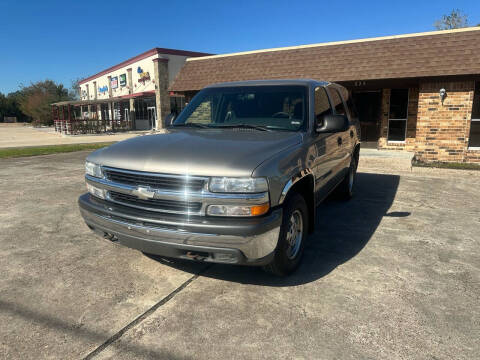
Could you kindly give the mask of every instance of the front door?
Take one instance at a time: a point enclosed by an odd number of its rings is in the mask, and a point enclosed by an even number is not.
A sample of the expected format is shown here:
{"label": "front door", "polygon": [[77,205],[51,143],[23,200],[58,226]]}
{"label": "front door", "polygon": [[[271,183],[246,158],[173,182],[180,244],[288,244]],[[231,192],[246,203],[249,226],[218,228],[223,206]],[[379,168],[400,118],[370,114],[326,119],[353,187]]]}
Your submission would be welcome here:
{"label": "front door", "polygon": [[156,108],[152,106],[153,107],[147,107],[147,111],[149,123],[151,129],[155,129],[156,125]]}
{"label": "front door", "polygon": [[366,91],[364,92],[355,92],[353,97],[357,110],[361,128],[361,136],[362,146],[371,144],[376,147],[380,134],[381,121],[381,103],[382,99],[381,95],[381,91]]}

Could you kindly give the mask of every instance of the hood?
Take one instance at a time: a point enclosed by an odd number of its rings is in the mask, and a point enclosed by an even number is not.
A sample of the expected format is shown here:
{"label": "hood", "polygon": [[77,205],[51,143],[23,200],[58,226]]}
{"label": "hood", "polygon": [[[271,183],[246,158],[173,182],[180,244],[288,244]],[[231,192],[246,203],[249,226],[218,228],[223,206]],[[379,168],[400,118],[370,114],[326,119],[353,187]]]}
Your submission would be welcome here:
{"label": "hood", "polygon": [[160,134],[140,136],[120,142],[90,154],[88,160],[101,165],[131,170],[175,174],[187,174],[201,176],[250,176],[255,168],[264,161],[276,153],[301,142],[302,133],[271,131],[272,132],[242,129],[169,129]]}

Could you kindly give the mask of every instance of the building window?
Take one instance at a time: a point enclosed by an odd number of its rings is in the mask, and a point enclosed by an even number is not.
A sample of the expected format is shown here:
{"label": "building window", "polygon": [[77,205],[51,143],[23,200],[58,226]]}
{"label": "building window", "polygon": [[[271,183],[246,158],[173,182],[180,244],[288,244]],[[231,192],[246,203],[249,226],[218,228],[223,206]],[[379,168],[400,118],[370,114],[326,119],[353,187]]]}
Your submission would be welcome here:
{"label": "building window", "polygon": [[390,100],[389,119],[388,124],[388,138],[387,138],[389,142],[404,142],[406,137],[406,131],[408,112],[408,89],[391,89]]}
{"label": "building window", "polygon": [[473,102],[471,119],[471,123],[469,139],[469,148],[480,149],[480,82],[475,82],[475,88]]}

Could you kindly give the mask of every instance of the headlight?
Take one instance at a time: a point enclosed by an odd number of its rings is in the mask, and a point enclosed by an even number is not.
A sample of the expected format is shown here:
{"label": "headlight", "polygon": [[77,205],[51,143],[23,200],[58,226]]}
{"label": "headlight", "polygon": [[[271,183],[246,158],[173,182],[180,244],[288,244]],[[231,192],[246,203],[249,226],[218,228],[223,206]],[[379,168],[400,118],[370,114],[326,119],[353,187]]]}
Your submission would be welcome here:
{"label": "headlight", "polygon": [[207,215],[214,216],[234,216],[238,217],[255,216],[259,216],[267,213],[270,208],[269,203],[264,203],[266,204],[248,206],[234,205],[209,205],[207,209]]}
{"label": "headlight", "polygon": [[98,188],[88,183],[86,183],[87,191],[88,189],[89,193],[93,195],[102,199],[105,199],[105,190],[100,188]]}
{"label": "headlight", "polygon": [[211,177],[209,184],[209,188],[211,192],[224,193],[255,193],[264,192],[268,191],[268,184],[266,178],[240,178],[218,177]]}
{"label": "headlight", "polygon": [[90,175],[94,177],[102,178],[103,176],[103,172],[101,166],[91,162],[87,161],[86,160],[85,165],[86,174]]}

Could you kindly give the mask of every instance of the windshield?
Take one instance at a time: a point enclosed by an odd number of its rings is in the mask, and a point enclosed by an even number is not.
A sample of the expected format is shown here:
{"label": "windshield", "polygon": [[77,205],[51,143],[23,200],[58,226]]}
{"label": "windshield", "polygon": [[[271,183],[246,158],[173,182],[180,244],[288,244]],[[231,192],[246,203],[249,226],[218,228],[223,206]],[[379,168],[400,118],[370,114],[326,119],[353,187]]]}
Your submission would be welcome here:
{"label": "windshield", "polygon": [[223,127],[246,127],[256,129],[297,131],[306,127],[306,87],[302,86],[246,86],[242,87],[208,88],[200,92],[185,109],[175,121],[173,126],[212,127],[218,128]]}

